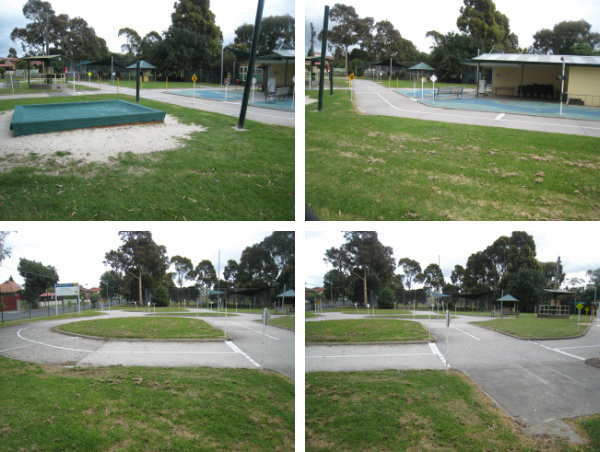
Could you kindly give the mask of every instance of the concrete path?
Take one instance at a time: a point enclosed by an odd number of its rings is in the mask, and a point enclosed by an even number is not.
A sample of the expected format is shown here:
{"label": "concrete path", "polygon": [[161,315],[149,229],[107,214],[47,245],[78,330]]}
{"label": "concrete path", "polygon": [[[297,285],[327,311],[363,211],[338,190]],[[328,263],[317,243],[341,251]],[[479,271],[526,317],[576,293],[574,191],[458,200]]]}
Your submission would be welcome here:
{"label": "concrete path", "polygon": [[[241,102],[225,102],[189,97],[170,94],[157,89],[139,91],[141,98],[163,102],[175,105],[232,116],[238,118],[240,113]],[[295,127],[295,112],[255,107],[248,105],[246,119],[269,124],[291,127]],[[77,82],[81,86],[88,86],[95,89],[88,91],[76,91],[74,94],[72,89],[59,93],[51,93],[24,95],[0,95],[0,101],[22,98],[40,98],[104,94],[117,94],[117,86],[107,83],[102,83],[102,91],[98,91],[98,83]],[[131,88],[119,87],[119,93],[135,97],[137,91]]]}
{"label": "concrete path", "polygon": [[[488,320],[480,317],[460,316],[452,319],[448,334],[449,352],[445,350],[446,330],[445,320],[431,320],[431,333],[437,337],[436,347],[426,344],[419,345],[361,346],[306,346],[306,372],[317,371],[355,371],[381,369],[444,369],[447,359],[451,368],[463,371],[473,379],[489,396],[521,425],[536,433],[560,434],[572,438],[574,434],[560,419],[600,413],[600,392],[597,387],[600,380],[600,369],[585,364],[585,359],[600,356],[600,321],[596,320],[587,334],[581,338],[549,341],[529,341],[517,339],[469,324],[473,321]],[[324,319],[358,318],[352,315],[325,314]],[[429,324],[428,320],[418,320],[427,328]]]}
{"label": "concrete path", "polygon": [[366,80],[355,80],[355,98],[357,108],[365,114],[389,116],[464,124],[480,125],[490,127],[500,127],[516,129],[600,137],[600,122],[580,120],[510,114],[506,113],[460,110],[455,110],[429,107],[399,94],[374,82]]}
{"label": "concrete path", "polygon": [[[232,340],[220,342],[129,341],[92,339],[64,335],[52,330],[56,326],[75,321],[99,319],[94,317],[72,320],[41,321],[7,327],[0,330],[0,355],[15,359],[43,364],[90,366],[107,366],[112,365],[135,366],[188,367],[204,366],[259,369],[262,357],[262,325],[253,321],[261,317],[254,314],[239,314],[238,316],[220,317],[197,317],[220,329],[225,329]],[[276,327],[266,326],[264,368],[275,370],[294,380],[295,361],[294,356],[294,332]],[[143,316],[147,314],[141,308],[139,313],[131,313],[115,310],[107,311],[107,318]]]}

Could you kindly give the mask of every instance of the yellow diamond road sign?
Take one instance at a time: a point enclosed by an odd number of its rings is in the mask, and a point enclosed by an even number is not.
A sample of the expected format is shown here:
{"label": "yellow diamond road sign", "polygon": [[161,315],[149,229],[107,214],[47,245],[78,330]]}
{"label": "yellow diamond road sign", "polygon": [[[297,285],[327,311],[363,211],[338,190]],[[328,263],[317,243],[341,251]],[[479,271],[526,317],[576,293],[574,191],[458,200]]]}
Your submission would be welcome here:
{"label": "yellow diamond road sign", "polygon": [[198,79],[197,75],[195,74],[193,74],[192,79],[193,83],[196,83]]}
{"label": "yellow diamond road sign", "polygon": [[355,78],[355,76],[352,72],[349,76],[350,81],[351,80],[354,80]]}
{"label": "yellow diamond road sign", "polygon": [[579,302],[576,306],[578,310],[581,310],[582,309],[584,305],[580,302],[580,304]]}

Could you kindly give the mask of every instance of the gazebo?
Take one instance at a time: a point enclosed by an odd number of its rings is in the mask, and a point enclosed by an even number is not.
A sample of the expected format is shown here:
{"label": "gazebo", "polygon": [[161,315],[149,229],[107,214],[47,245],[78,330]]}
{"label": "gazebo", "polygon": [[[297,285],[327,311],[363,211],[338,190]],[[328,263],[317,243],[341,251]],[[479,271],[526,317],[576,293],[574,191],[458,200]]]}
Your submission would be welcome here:
{"label": "gazebo", "polygon": [[[432,75],[435,70],[434,68],[427,64],[423,62],[421,62],[416,65],[409,68],[408,71],[416,74],[418,81],[423,76],[427,75],[428,79]],[[419,77],[419,72],[421,73],[421,77]]]}
{"label": "gazebo", "polygon": [[[518,318],[520,313],[518,307],[519,300],[509,294],[507,294],[496,300],[500,302],[500,310],[495,310],[495,306],[491,316],[495,316],[495,314],[499,314],[501,316],[514,315]],[[510,306],[505,308],[504,305],[505,303]]]}
{"label": "gazebo", "polygon": [[[157,67],[148,62],[144,60],[140,60],[140,68],[141,70],[148,69],[152,70],[153,69],[157,69]],[[125,68],[130,70],[132,69],[135,70],[137,69],[137,62]],[[150,80],[147,78],[142,80],[142,81],[147,82]],[[155,80],[156,78],[156,71],[155,73]]]}
{"label": "gazebo", "polygon": [[[67,87],[66,78],[67,68],[72,63],[70,59],[61,55],[43,55],[39,56],[21,58],[29,64],[27,69],[28,77],[28,88],[51,89],[63,89]],[[31,71],[29,67],[30,62],[40,62],[43,64],[43,68],[40,74],[42,78],[37,80],[42,83],[32,83],[31,76]],[[57,67],[58,73],[54,74],[54,67]]]}
{"label": "gazebo", "polygon": [[562,305],[560,300],[558,299],[559,295],[572,295],[575,293],[566,290],[556,289],[544,289],[544,292],[552,294],[552,298],[548,303],[539,305],[537,315],[540,318],[569,318],[570,307],[569,304]]}
{"label": "gazebo", "polygon": [[291,299],[292,308],[292,310],[295,305],[295,291],[291,289],[288,290],[280,294],[276,295],[277,298],[281,298],[282,307],[284,306],[285,300],[286,298]]}

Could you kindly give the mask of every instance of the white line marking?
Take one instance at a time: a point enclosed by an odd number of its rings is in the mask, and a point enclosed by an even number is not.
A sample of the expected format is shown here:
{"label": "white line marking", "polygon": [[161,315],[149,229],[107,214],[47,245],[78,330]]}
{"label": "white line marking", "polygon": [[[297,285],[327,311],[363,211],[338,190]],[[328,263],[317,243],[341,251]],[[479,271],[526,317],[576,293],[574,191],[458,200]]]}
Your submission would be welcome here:
{"label": "white line marking", "polygon": [[541,382],[546,385],[550,385],[549,384],[546,380],[541,377],[537,375],[533,372],[529,370],[522,366],[517,365],[518,369],[519,368],[526,373],[532,376]]}
{"label": "white line marking", "polygon": [[555,350],[566,350],[571,349],[588,348],[598,348],[598,345],[591,345],[587,346],[569,347],[564,347],[558,348]]}
{"label": "white line marking", "polygon": [[[257,330],[253,328],[242,325],[236,322],[231,321],[230,323],[237,325],[241,327],[255,332],[262,335],[262,331]],[[279,339],[275,337],[265,334],[265,336],[271,339],[278,341]]]}
{"label": "white line marking", "polygon": [[442,362],[445,367],[446,365],[446,360],[444,356],[442,354],[437,347],[435,343],[429,343],[429,346],[433,353],[439,357],[439,358]]}
{"label": "white line marking", "polygon": [[465,334],[478,341],[482,341],[480,339],[465,331],[461,329],[454,326],[450,326],[453,328]]}
{"label": "white line marking", "polygon": [[235,352],[241,354],[246,358],[254,365],[257,367],[260,367],[260,364],[258,363],[247,354],[240,349],[231,341],[226,341],[226,344]]}
{"label": "white line marking", "polygon": [[536,363],[539,365],[559,375],[563,377],[574,381],[578,383],[580,382],[574,378],[569,376],[549,367],[544,365],[540,363]]}
{"label": "white line marking", "polygon": [[372,358],[389,357],[412,356],[431,356],[431,354],[423,353],[415,353],[413,354],[378,354],[342,355],[325,355],[321,356],[317,355],[313,356],[306,356],[305,359],[316,359],[339,358]]}
{"label": "white line marking", "polygon": [[502,113],[496,117],[495,120],[499,121],[500,120],[506,115],[506,113]]}
{"label": "white line marking", "polygon": [[[600,130],[598,127],[587,127],[579,125],[574,125],[555,123],[547,123],[531,121],[525,121],[520,118],[515,120],[507,119],[503,122],[515,122],[519,124],[540,125],[547,127],[555,127],[572,128],[586,130]],[[386,100],[381,94],[377,93],[380,98],[392,108],[398,111],[410,113],[418,113],[423,116],[427,115],[436,116],[460,118],[475,119],[480,119],[479,117],[473,116],[462,115],[433,112],[419,112],[419,111],[403,109],[396,107]]]}
{"label": "white line marking", "polygon": [[22,330],[24,329],[20,329],[17,333],[17,336],[21,339],[25,341],[40,345],[58,349],[62,350],[78,352],[92,353],[96,351],[93,350],[77,349],[67,347],[63,347],[52,345],[47,343],[41,342],[26,338],[21,335]]}
{"label": "white line marking", "polygon": [[554,349],[544,345],[536,342],[531,342],[534,343],[534,344],[551,351],[558,353],[580,360],[585,361],[585,358],[580,357],[566,352],[564,352],[559,349]]}
{"label": "white line marking", "polygon": [[[170,351],[148,350],[122,351],[124,350],[89,350],[77,348],[64,347],[48,344],[50,343],[41,342],[26,338],[21,335],[22,329],[17,332],[18,337],[25,341],[30,342],[36,345],[40,345],[61,350],[86,353],[111,354],[225,354],[228,352],[198,351]],[[22,347],[16,347],[11,349],[3,350],[4,351],[8,351],[20,348],[24,348],[29,346],[24,346]],[[75,337],[70,338],[61,338],[61,340],[78,339]],[[127,340],[123,338],[123,342],[127,342]]]}

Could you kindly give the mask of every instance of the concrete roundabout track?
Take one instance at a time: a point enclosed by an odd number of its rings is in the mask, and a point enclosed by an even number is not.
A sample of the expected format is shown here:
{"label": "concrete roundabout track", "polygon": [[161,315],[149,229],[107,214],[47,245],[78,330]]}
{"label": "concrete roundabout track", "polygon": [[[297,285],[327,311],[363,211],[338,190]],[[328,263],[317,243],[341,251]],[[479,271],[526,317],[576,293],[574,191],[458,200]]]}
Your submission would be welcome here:
{"label": "concrete roundabout track", "polygon": [[[227,331],[230,341],[207,342],[189,341],[136,341],[93,339],[62,334],[54,330],[57,326],[75,321],[98,319],[98,317],[41,321],[10,326],[0,329],[0,355],[14,359],[42,364],[69,366],[109,366],[114,365],[133,366],[184,367],[214,367],[259,369],[262,355],[262,325],[253,321],[261,317],[255,314],[240,314],[236,316],[202,317],[197,317],[213,326]],[[294,332],[267,325],[265,339],[264,368],[276,371],[294,380]],[[108,318],[142,316],[147,314],[141,310],[136,314],[112,309],[104,314]]]}
{"label": "concrete roundabout track", "polygon": [[[438,370],[445,369],[447,359],[451,368],[465,373],[527,432],[567,437],[575,441],[578,437],[563,420],[572,418],[600,413],[600,392],[597,385],[600,380],[600,369],[586,364],[586,359],[598,357],[600,350],[600,320],[595,320],[586,335],[572,339],[550,340],[521,340],[473,325],[469,322],[488,319],[484,317],[460,316],[453,318],[448,332],[449,352],[445,350],[446,327],[445,320],[430,320],[431,332],[437,339],[436,345],[427,344],[393,345],[339,345],[333,346],[311,345],[306,347],[305,372],[320,371],[355,371],[389,369],[431,369]],[[326,313],[322,319],[358,318],[357,316],[338,313]],[[427,319],[418,320],[427,328],[430,323]]]}

